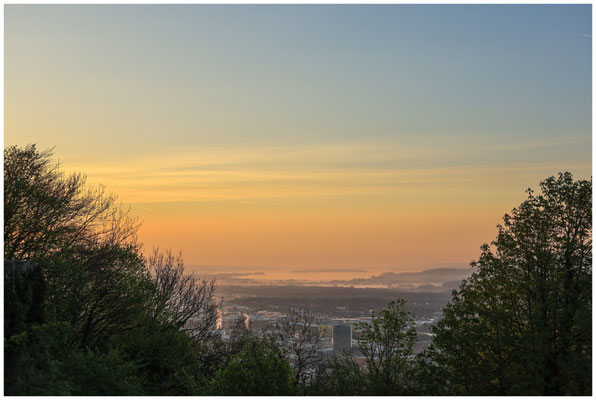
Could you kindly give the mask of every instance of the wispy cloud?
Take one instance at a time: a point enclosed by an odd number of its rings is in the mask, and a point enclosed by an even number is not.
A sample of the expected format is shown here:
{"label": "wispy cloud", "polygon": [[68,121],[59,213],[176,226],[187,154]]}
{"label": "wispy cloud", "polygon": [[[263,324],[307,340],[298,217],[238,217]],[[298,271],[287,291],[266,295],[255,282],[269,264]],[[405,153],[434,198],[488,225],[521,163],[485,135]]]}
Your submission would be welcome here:
{"label": "wispy cloud", "polygon": [[[360,144],[333,146],[298,146],[237,149],[206,149],[141,157],[121,163],[69,166],[72,170],[84,170],[88,175],[91,183],[103,183],[120,195],[121,201],[136,203],[221,201],[233,200],[246,205],[262,199],[276,199],[395,194],[406,195],[411,192],[448,190],[477,184],[480,189],[495,180],[516,179],[515,175],[522,172],[548,174],[556,172],[557,166],[552,160],[552,150],[570,146],[574,148],[589,143],[590,138],[572,137],[558,140],[525,143],[481,144],[467,143],[456,146],[442,144],[412,145],[393,144],[385,146]],[[565,169],[589,167],[591,161],[588,155],[586,159],[560,160]],[[144,208],[150,212],[154,209]]]}

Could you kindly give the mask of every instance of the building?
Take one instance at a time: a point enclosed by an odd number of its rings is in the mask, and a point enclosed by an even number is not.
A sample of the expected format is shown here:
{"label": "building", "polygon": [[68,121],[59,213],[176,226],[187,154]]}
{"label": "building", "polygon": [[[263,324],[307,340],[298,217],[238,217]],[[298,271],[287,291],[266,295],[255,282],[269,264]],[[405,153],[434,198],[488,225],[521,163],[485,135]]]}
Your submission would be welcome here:
{"label": "building", "polygon": [[352,330],[350,325],[340,324],[333,326],[333,353],[338,354],[344,352],[351,353],[352,341]]}

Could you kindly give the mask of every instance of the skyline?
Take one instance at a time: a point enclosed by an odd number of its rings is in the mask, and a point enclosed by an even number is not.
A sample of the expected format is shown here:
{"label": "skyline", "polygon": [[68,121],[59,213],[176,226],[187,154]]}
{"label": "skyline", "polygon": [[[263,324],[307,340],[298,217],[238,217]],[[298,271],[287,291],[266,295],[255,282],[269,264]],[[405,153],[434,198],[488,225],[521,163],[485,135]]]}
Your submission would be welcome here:
{"label": "skyline", "polygon": [[479,246],[494,239],[500,218],[525,197],[523,190],[560,171],[570,170],[577,179],[591,176],[591,35],[591,5],[477,6],[398,5],[371,6],[6,6],[5,11],[5,145],[37,143],[40,148],[53,147],[65,170],[86,172],[90,184],[105,184],[144,221],[139,237],[149,251],[153,245],[183,251],[187,264],[244,266],[281,274],[298,269],[362,268],[368,271],[420,271],[435,265],[465,266],[480,254]]}

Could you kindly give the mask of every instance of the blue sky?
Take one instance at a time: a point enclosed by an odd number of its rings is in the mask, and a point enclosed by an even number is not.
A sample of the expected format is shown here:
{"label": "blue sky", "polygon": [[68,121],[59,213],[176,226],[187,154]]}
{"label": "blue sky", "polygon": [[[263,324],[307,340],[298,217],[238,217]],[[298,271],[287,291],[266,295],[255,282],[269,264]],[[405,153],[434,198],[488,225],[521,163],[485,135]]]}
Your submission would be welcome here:
{"label": "blue sky", "polygon": [[[591,36],[591,11],[591,5],[471,6],[435,5],[283,6],[6,6],[6,62],[8,107],[12,106],[11,95],[25,79],[62,93],[57,95],[62,101],[97,105],[99,110],[125,102],[132,115],[143,112],[145,140],[162,145],[164,139],[201,144],[254,143],[271,144],[332,142],[338,140],[410,140],[448,135],[453,140],[477,140],[481,142],[521,142],[570,136],[589,136],[591,131]],[[172,126],[166,137],[154,129]]]}

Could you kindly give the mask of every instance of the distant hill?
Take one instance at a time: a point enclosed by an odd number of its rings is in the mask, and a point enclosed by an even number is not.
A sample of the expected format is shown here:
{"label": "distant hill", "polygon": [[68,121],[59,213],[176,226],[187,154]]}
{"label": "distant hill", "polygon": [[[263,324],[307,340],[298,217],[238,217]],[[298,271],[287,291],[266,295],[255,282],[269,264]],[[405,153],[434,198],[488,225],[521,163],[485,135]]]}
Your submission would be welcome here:
{"label": "distant hill", "polygon": [[266,278],[264,272],[230,272],[207,274],[200,275],[205,279],[216,279],[219,285],[232,286],[236,285],[243,286],[282,286],[286,287],[295,286],[351,287],[362,288],[382,288],[415,291],[433,292],[451,290],[457,288],[463,279],[468,278],[473,272],[471,268],[437,268],[414,272],[386,272],[366,278],[323,280],[310,280],[290,279],[274,280]]}
{"label": "distant hill", "polygon": [[438,268],[434,269],[430,269],[418,272],[402,272],[398,273],[392,272],[384,272],[379,275],[368,278],[359,278],[348,280],[341,280],[331,281],[328,283],[332,285],[377,286],[381,285],[389,287],[418,288],[428,290],[435,286],[439,289],[449,289],[453,286],[454,282],[460,282],[464,279],[468,278],[473,272],[471,268]]}

